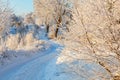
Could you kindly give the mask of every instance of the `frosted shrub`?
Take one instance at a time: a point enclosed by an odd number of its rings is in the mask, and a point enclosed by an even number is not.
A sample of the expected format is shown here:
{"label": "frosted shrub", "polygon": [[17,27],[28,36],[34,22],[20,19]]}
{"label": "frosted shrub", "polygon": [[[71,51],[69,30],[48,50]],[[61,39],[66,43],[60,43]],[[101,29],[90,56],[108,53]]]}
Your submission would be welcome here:
{"label": "frosted shrub", "polygon": [[19,38],[20,35],[18,34],[16,35],[11,35],[7,38],[6,42],[6,46],[10,49],[14,50],[17,49],[17,48],[19,44],[20,39]]}
{"label": "frosted shrub", "polygon": [[25,38],[24,40],[25,42],[26,47],[27,46],[31,46],[34,42],[35,40],[33,36],[33,33],[28,33]]}

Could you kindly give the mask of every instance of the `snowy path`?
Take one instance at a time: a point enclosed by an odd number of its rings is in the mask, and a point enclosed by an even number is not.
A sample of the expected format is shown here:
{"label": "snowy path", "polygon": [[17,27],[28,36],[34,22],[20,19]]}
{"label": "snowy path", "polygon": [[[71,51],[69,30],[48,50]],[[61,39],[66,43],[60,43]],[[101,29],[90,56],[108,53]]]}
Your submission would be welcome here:
{"label": "snowy path", "polygon": [[56,57],[58,52],[57,50],[60,46],[58,44],[52,43],[50,48],[47,49],[44,55],[39,55],[35,57],[34,57],[27,61],[14,66],[8,69],[8,70],[1,74],[0,72],[0,80],[44,80],[41,78],[43,78],[45,74],[44,73],[45,68],[46,66],[49,62],[51,60]]}

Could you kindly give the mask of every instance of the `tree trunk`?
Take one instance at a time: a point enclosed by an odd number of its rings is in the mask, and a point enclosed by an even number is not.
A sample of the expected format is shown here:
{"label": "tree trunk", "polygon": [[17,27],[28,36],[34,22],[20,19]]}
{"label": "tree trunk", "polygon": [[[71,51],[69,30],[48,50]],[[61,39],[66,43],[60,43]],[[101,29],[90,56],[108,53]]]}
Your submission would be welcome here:
{"label": "tree trunk", "polygon": [[58,24],[55,32],[55,36],[57,39],[58,36],[59,26]]}
{"label": "tree trunk", "polygon": [[62,17],[60,15],[57,21],[57,26],[55,32],[55,37],[57,38],[58,37],[58,33],[60,25],[62,21]]}
{"label": "tree trunk", "polygon": [[50,28],[49,24],[46,25],[47,33],[49,32],[49,26]]}

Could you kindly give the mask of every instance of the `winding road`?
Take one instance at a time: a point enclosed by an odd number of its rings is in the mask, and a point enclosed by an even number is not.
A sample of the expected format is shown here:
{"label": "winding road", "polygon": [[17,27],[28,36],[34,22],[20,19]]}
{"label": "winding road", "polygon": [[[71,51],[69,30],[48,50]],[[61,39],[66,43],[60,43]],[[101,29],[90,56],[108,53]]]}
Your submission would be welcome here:
{"label": "winding road", "polygon": [[58,44],[52,43],[51,43],[49,48],[44,52],[43,53],[45,54],[41,55],[38,55],[34,57],[33,57],[30,59],[22,62],[16,65],[13,65],[13,66],[9,68],[5,71],[1,73],[0,74],[0,80],[44,80],[41,78],[44,78],[44,74],[45,76],[44,71],[45,69],[47,64],[54,58],[55,58],[60,51],[58,53],[57,49],[61,48],[60,47]]}

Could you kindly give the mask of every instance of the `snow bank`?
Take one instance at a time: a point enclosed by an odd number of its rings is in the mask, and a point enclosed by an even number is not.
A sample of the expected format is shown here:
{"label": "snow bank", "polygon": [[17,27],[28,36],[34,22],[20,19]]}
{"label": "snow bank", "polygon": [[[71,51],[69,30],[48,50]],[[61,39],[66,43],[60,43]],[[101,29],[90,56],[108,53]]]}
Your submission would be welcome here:
{"label": "snow bank", "polygon": [[[76,61],[72,60],[74,61],[60,60],[63,61],[59,63],[59,58],[63,57],[63,55],[61,56],[59,56],[50,61],[46,68],[45,73],[44,80],[93,80],[91,79],[99,80],[103,80],[105,79],[110,80],[110,75],[108,75],[108,74],[105,70],[105,69],[100,66],[96,63],[84,60],[78,60]],[[68,58],[63,58],[66,59]]]}
{"label": "snow bank", "polygon": [[41,43],[35,45],[33,49],[33,47],[29,47],[25,48],[24,46],[24,49],[16,50],[6,50],[1,52],[0,57],[0,67],[6,66],[10,64],[15,62],[16,63],[22,60],[32,57],[33,55],[37,55],[39,53],[37,52],[44,51],[47,49],[43,47],[45,46],[43,45],[46,45],[46,42],[45,41],[41,41]]}
{"label": "snow bank", "polygon": [[[50,61],[49,60],[49,64],[46,67],[45,73],[44,73],[45,75],[43,80],[110,80],[110,78],[111,78],[109,74],[106,70],[93,60],[90,58],[94,58],[92,57],[86,53],[85,52],[87,51],[84,51],[84,53],[82,53],[83,51],[79,53],[77,52],[76,52],[70,48],[70,45],[72,45],[72,43],[70,44],[71,43],[67,44],[67,46],[64,46],[64,48],[60,54],[56,57]],[[75,48],[77,45],[73,44],[75,45],[71,46]],[[58,41],[57,43],[59,43]]]}

